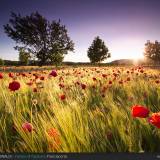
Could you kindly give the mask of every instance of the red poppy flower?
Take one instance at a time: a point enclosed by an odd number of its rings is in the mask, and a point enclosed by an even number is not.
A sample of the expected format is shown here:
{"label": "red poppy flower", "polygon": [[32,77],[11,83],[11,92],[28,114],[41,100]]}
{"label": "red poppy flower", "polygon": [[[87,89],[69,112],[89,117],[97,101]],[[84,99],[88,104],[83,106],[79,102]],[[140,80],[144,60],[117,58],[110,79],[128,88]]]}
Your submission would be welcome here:
{"label": "red poppy flower", "polygon": [[84,89],[86,88],[86,85],[85,84],[81,84],[81,88]]}
{"label": "red poppy flower", "polygon": [[113,72],[113,76],[116,77],[119,75],[115,73],[114,74]]}
{"label": "red poppy flower", "polygon": [[97,87],[94,85],[91,87],[94,89]]}
{"label": "red poppy flower", "polygon": [[38,89],[37,88],[33,88],[33,92],[38,92]]}
{"label": "red poppy flower", "polygon": [[61,96],[60,94],[60,99],[63,100],[67,97],[63,94]]}
{"label": "red poppy flower", "polygon": [[57,75],[57,73],[54,69],[50,74],[51,76],[56,77]]}
{"label": "red poppy flower", "polygon": [[130,77],[129,78],[128,76],[127,81],[130,81]]}
{"label": "red poppy flower", "polygon": [[141,70],[139,71],[142,73],[145,71]]}
{"label": "red poppy flower", "polygon": [[0,79],[3,79],[3,76],[1,72],[0,75]]}
{"label": "red poppy flower", "polygon": [[37,79],[39,78],[38,75],[34,75],[36,80]]}
{"label": "red poppy flower", "polygon": [[31,123],[26,122],[22,124],[22,129],[26,132],[31,132],[33,129],[33,127]]}
{"label": "red poppy flower", "polygon": [[26,77],[26,74],[24,73],[20,74],[24,77]]}
{"label": "red poppy flower", "polygon": [[158,128],[160,128],[160,112],[158,113],[153,113],[151,117],[147,120],[149,120],[149,124],[150,123]]}
{"label": "red poppy flower", "polygon": [[42,77],[40,77],[40,80],[44,80],[45,79],[42,75]]}
{"label": "red poppy flower", "polygon": [[145,118],[148,117],[149,113],[149,109],[143,106],[137,105],[136,105],[132,107],[132,116],[135,117]]}
{"label": "red poppy flower", "polygon": [[156,80],[155,83],[159,84],[160,82],[159,80]]}
{"label": "red poppy flower", "polygon": [[102,94],[103,99],[105,96],[105,94]]}
{"label": "red poppy flower", "polygon": [[119,84],[123,84],[123,81],[121,80],[120,79]]}
{"label": "red poppy flower", "polygon": [[59,81],[63,81],[63,77],[61,77],[60,76]]}
{"label": "red poppy flower", "polygon": [[9,88],[11,91],[15,91],[19,89],[20,87],[20,83],[16,81],[12,81],[14,82],[9,83]]}
{"label": "red poppy flower", "polygon": [[33,82],[27,82],[26,84],[29,86],[33,85]]}
{"label": "red poppy flower", "polygon": [[107,89],[108,88],[104,86],[101,91],[103,92],[101,93],[105,93],[105,92]]}
{"label": "red poppy flower", "polygon": [[102,74],[102,76],[104,79],[107,75],[106,74]]}
{"label": "red poppy flower", "polygon": [[142,67],[138,67],[138,69],[142,69]]}
{"label": "red poppy flower", "polygon": [[75,84],[80,85],[80,82],[76,81],[78,82],[75,82]]}
{"label": "red poppy flower", "polygon": [[109,84],[112,84],[112,81],[109,81]]}
{"label": "red poppy flower", "polygon": [[64,88],[65,87],[64,84],[60,83],[59,86],[60,88]]}
{"label": "red poppy flower", "polygon": [[8,74],[10,78],[13,78],[15,76],[11,73]]}

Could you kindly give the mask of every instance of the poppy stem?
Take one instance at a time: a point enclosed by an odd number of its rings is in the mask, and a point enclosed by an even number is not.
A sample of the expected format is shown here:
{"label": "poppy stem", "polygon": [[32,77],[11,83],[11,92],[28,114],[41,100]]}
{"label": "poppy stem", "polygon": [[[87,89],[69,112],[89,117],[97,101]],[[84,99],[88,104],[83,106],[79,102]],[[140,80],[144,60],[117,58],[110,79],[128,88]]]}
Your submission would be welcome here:
{"label": "poppy stem", "polygon": [[[33,151],[33,130],[31,133],[31,139],[32,149]],[[32,105],[31,108],[31,114],[30,112],[31,116],[30,114],[31,118],[31,125],[32,123]]]}

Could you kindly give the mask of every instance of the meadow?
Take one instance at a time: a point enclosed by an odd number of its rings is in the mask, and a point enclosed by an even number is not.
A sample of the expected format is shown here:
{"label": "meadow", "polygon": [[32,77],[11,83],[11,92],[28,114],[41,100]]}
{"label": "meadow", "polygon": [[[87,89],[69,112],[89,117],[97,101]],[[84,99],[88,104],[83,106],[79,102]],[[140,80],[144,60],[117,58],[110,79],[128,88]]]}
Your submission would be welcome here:
{"label": "meadow", "polygon": [[160,151],[160,114],[158,113],[160,110],[160,70],[147,69],[139,66],[137,67],[79,67],[75,68],[71,67],[54,70],[50,70],[15,72],[0,72],[0,152],[89,152],[156,152]]}

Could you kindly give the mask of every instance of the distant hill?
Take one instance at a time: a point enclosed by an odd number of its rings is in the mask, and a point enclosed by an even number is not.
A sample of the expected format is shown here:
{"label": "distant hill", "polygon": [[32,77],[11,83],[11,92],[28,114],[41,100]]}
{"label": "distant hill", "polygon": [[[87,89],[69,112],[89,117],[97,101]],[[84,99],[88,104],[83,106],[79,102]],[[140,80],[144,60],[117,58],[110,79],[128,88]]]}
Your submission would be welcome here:
{"label": "distant hill", "polygon": [[[106,63],[102,63],[99,65],[103,66],[122,65],[133,65],[134,63],[135,62],[131,59],[118,59],[120,60],[115,60],[111,62]],[[62,65],[75,66],[76,64],[76,66],[80,65],[84,66],[82,65],[88,66],[93,65],[89,62],[71,62],[67,61],[69,62],[63,62]],[[5,65],[14,66],[19,66],[21,65],[19,61],[5,60],[4,61]],[[34,65],[38,65],[38,63],[34,61],[30,61],[30,66]],[[46,63],[46,67],[48,65],[52,65],[50,63]]]}
{"label": "distant hill", "polygon": [[134,61],[131,59],[118,59],[120,60],[115,60],[109,63],[111,64],[124,65],[130,65],[134,64]]}
{"label": "distant hill", "polygon": [[13,66],[11,65],[15,66],[14,65],[16,66],[19,65],[19,61],[9,60],[4,60],[4,64],[7,65]]}

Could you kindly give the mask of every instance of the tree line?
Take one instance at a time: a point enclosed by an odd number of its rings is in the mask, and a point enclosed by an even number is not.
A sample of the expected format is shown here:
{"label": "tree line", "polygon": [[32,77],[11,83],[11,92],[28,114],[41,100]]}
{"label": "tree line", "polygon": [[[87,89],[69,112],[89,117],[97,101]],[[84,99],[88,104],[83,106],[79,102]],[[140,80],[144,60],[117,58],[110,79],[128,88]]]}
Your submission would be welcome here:
{"label": "tree line", "polygon": [[[43,16],[39,12],[34,12],[29,15],[25,16],[12,12],[8,23],[4,26],[4,30],[7,35],[16,42],[17,46],[13,47],[19,51],[19,60],[23,65],[27,65],[31,61],[37,61],[40,66],[41,66],[47,63],[58,65],[62,63],[64,56],[70,52],[74,52],[74,43],[69,36],[65,25],[62,25],[60,20],[56,21],[49,21]],[[96,36],[91,45],[88,49],[87,54],[90,60],[90,62],[94,64],[103,62],[106,59],[111,57],[111,53],[110,53],[108,48],[103,40],[98,36]],[[160,63],[160,42],[156,41],[155,42],[147,41],[145,48],[144,55],[148,60],[152,60],[156,63]],[[0,59],[0,64],[4,62]]]}

